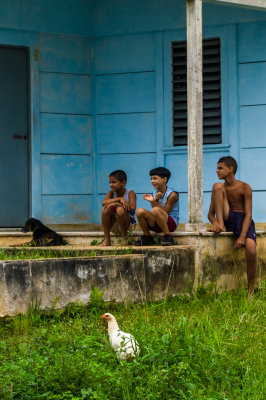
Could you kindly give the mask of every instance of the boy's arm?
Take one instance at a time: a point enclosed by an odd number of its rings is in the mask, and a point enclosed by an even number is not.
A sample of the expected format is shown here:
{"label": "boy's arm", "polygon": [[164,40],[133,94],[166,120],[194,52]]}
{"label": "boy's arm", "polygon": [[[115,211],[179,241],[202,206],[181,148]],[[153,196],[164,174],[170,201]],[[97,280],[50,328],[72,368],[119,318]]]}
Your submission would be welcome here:
{"label": "boy's arm", "polygon": [[113,192],[111,191],[109,191],[106,195],[103,201],[102,200],[102,205],[103,207],[109,204],[115,203],[119,203],[119,198],[113,198]]}
{"label": "boy's arm", "polygon": [[129,200],[128,202],[123,198],[119,198],[121,204],[120,205],[127,211],[135,211],[136,209],[136,196],[134,191],[132,189],[129,193],[128,198],[129,196]]}
{"label": "boy's arm", "polygon": [[166,204],[164,208],[159,201],[159,199],[151,202],[152,207],[158,207],[164,210],[169,215],[174,205],[178,200],[179,196],[177,192],[172,192],[169,196]]}
{"label": "boy's arm", "polygon": [[241,233],[235,243],[235,248],[245,247],[246,236],[252,219],[252,191],[251,187],[247,184],[245,184],[244,191],[243,196],[244,194],[245,210],[245,216],[243,221]]}
{"label": "boy's arm", "polygon": [[132,189],[129,193],[129,202],[127,203],[129,207],[127,210],[130,211],[135,211],[136,209],[136,195],[134,191]]}

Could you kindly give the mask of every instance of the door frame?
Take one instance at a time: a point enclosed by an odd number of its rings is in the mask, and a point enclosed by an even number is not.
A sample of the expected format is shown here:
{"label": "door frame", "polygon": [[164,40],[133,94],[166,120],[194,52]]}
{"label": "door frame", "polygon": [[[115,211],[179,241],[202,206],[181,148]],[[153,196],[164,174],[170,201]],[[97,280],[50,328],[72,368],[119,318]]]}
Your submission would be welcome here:
{"label": "door frame", "polygon": [[40,115],[39,94],[40,90],[39,73],[39,34],[34,32],[16,31],[14,30],[0,29],[0,46],[7,47],[15,47],[19,48],[23,47],[28,49],[28,137],[28,153],[29,193],[29,215],[39,219],[41,218],[41,168],[40,145]]}

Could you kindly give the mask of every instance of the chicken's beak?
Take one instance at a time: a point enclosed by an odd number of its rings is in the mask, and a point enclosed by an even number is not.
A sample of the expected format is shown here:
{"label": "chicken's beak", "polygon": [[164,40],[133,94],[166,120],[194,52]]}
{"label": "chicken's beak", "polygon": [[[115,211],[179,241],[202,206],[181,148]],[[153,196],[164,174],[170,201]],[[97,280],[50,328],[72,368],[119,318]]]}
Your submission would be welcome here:
{"label": "chicken's beak", "polygon": [[106,315],[104,314],[102,315],[101,316],[102,319],[106,319]]}

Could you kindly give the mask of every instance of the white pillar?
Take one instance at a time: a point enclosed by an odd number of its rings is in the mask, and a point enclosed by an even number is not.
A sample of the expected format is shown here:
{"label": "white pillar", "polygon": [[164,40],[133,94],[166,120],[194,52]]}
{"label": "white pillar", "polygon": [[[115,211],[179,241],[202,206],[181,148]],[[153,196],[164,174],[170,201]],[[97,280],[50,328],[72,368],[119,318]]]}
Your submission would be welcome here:
{"label": "white pillar", "polygon": [[202,0],[186,0],[187,8],[187,88],[188,132],[188,222],[185,229],[191,231],[198,231],[204,227],[203,222],[203,94],[202,71]]}

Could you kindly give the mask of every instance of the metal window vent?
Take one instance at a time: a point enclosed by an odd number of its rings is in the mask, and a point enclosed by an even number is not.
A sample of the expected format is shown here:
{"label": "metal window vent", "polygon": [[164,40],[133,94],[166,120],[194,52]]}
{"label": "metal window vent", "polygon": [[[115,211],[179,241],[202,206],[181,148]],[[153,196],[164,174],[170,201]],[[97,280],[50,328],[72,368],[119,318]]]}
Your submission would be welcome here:
{"label": "metal window vent", "polygon": [[[221,82],[220,59],[220,38],[212,38],[208,39],[203,39],[203,144],[214,144],[221,143]],[[187,145],[187,45],[186,41],[180,41],[178,42],[172,42],[172,87],[173,117],[173,146]]]}

